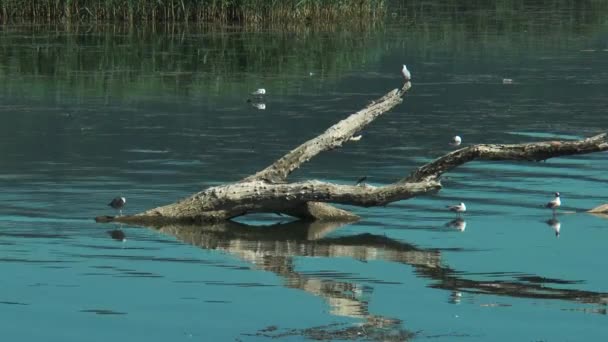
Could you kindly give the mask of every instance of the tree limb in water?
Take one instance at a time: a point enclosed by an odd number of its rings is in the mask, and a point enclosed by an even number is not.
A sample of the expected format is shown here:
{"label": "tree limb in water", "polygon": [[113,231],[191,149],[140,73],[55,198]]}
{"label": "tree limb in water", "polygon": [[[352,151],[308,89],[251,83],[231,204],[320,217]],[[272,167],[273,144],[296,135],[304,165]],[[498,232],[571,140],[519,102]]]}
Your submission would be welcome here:
{"label": "tree limb in water", "polygon": [[444,173],[453,169],[458,166],[473,160],[498,161],[512,160],[529,161],[542,161],[551,158],[562,156],[584,154],[604,151],[608,151],[608,134],[604,133],[587,139],[575,141],[548,141],[531,143],[515,144],[482,144],[466,147],[447,154],[419,168],[401,182],[419,182],[425,180],[437,179]]}
{"label": "tree limb in water", "polygon": [[294,183],[286,183],[288,175],[321,152],[337,148],[350,141],[360,141],[360,136],[354,137],[376,118],[398,105],[411,87],[411,82],[406,82],[402,88],[393,90],[364,108],[332,126],[321,134],[297,147],[266,168],[238,182],[209,188],[177,202],[134,215],[114,217],[104,216],[96,218],[98,222],[120,222],[145,225],[180,223],[185,224],[222,221],[252,213],[281,213],[308,220],[337,220],[346,221],[355,220],[359,217],[345,210],[333,207],[329,203],[363,206],[379,206],[441,190],[439,179],[442,174],[462,164],[476,160],[496,161],[507,160],[539,161],[560,156],[583,154],[608,150],[608,134],[601,134],[587,139],[575,141],[551,141],[517,144],[483,144],[466,147],[449,153],[417,169],[407,177],[394,183],[377,187],[367,185],[361,186],[342,185],[313,180]]}

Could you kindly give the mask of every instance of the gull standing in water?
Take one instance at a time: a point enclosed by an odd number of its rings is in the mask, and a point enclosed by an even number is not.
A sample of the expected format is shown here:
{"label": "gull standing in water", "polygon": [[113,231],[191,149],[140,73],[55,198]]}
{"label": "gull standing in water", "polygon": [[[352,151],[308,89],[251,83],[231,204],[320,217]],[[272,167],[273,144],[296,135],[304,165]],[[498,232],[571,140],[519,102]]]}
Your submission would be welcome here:
{"label": "gull standing in water", "polygon": [[405,64],[404,64],[402,68],[401,72],[405,80],[405,82],[409,82],[411,79],[411,74],[409,70],[407,68]]}
{"label": "gull standing in water", "polygon": [[448,210],[449,210],[456,213],[458,216],[459,217],[464,213],[466,212],[466,207],[464,203],[462,201],[460,204],[456,205],[449,205],[447,206]]}
{"label": "gull standing in water", "polygon": [[457,146],[461,145],[462,141],[462,138],[459,136],[457,135],[452,138],[452,142],[449,144],[453,146]]}
{"label": "gull standing in water", "polygon": [[107,205],[117,210],[119,210],[119,216],[122,216],[122,209],[126,203],[126,198],[124,197],[116,197]]}
{"label": "gull standing in water", "polygon": [[266,94],[266,90],[264,88],[260,88],[255,91],[251,93],[251,95],[256,96],[264,96]]}
{"label": "gull standing in water", "polygon": [[552,209],[554,216],[556,213],[556,209],[561,206],[560,192],[555,192],[555,197],[551,201],[546,204],[545,205],[546,208],[548,208]]}

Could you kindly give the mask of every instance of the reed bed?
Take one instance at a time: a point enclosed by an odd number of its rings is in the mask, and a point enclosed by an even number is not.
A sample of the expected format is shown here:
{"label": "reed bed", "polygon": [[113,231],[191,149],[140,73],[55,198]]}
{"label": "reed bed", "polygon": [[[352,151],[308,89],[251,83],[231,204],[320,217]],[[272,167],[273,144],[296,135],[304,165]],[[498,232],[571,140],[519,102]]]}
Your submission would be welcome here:
{"label": "reed bed", "polygon": [[198,21],[240,23],[278,22],[321,20],[343,20],[351,18],[367,19],[380,17],[385,12],[386,0],[216,0],[35,0],[2,0],[1,14],[3,22],[12,21],[53,22],[61,20],[80,21],[97,21],[104,20],[136,22],[143,21]]}

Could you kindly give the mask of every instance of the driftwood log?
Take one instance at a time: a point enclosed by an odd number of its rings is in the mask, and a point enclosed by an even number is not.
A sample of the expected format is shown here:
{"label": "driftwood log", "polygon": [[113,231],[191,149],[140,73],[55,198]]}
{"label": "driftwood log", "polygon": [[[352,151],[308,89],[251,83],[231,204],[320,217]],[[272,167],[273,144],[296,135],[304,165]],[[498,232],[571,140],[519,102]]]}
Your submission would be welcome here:
{"label": "driftwood log", "polygon": [[102,216],[95,218],[99,222],[119,222],[140,225],[187,224],[223,221],[251,213],[281,213],[305,220],[352,221],[358,219],[357,215],[328,204],[335,203],[362,206],[379,206],[441,190],[440,175],[472,160],[486,160],[491,161],[506,160],[541,161],[554,157],[608,151],[608,134],[604,133],[587,139],[575,141],[551,141],[517,144],[482,144],[465,147],[449,153],[417,169],[405,178],[384,186],[369,186],[343,185],[313,180],[291,183],[287,182],[288,175],[321,152],[338,148],[347,143],[354,143],[361,140],[358,134],[375,119],[400,104],[411,87],[411,82],[406,82],[401,89],[395,89],[371,103],[364,108],[332,126],[323,133],[295,148],[266,168],[237,182],[208,188],[177,202],[145,211],[136,215],[122,216]]}

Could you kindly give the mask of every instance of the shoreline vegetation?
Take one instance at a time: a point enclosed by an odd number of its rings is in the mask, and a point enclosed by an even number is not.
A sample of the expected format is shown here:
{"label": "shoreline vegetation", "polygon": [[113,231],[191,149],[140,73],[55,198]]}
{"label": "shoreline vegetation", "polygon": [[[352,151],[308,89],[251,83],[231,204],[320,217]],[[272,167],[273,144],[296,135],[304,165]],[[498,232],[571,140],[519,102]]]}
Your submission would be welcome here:
{"label": "shoreline vegetation", "polygon": [[[604,13],[608,10],[608,0],[538,0],[526,3],[520,0],[499,0],[492,2],[481,0],[460,1],[456,0],[258,0],[35,0],[0,0],[0,24],[20,23],[41,24],[78,23],[127,23],[132,24],[163,23],[214,23],[238,25],[286,25],[333,25],[346,22],[358,22],[364,25],[370,25],[383,22],[387,18],[407,24],[432,22],[448,13],[453,15],[483,19],[479,14],[488,12],[495,13],[497,17],[505,16],[518,21],[517,17],[530,19],[560,13],[560,17],[568,14],[577,21],[590,16],[595,20],[606,21]],[[568,24],[568,21],[556,23],[559,25]],[[583,13],[582,17],[577,14]]]}
{"label": "shoreline vegetation", "polygon": [[137,22],[176,21],[185,22],[193,21],[235,23],[287,22],[294,21],[327,21],[351,19],[372,20],[384,17],[387,5],[387,0],[356,0],[350,1],[332,0],[176,0],[43,0],[3,0],[0,10],[0,23],[26,21],[40,23],[48,23],[62,21],[116,21]]}

